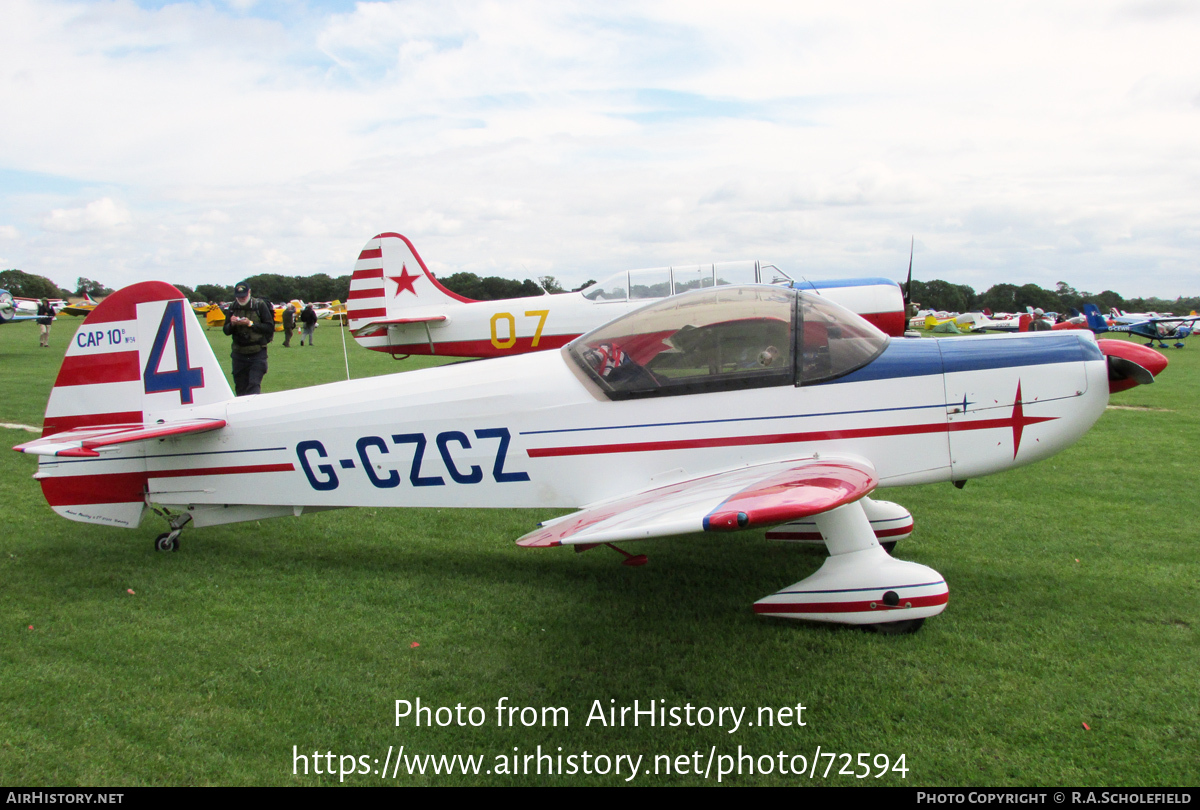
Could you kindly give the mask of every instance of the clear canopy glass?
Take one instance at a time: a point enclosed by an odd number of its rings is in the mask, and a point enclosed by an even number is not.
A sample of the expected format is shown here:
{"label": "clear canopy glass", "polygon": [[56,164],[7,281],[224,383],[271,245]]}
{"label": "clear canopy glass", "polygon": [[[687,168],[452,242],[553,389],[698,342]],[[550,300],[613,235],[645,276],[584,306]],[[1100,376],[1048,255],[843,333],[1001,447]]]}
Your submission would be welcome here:
{"label": "clear canopy glass", "polygon": [[887,346],[887,336],[857,315],[818,296],[772,285],[710,287],[674,296],[642,308],[574,340],[568,348],[572,357],[614,399],[685,394],[780,385],[809,385],[839,377],[870,362]]}

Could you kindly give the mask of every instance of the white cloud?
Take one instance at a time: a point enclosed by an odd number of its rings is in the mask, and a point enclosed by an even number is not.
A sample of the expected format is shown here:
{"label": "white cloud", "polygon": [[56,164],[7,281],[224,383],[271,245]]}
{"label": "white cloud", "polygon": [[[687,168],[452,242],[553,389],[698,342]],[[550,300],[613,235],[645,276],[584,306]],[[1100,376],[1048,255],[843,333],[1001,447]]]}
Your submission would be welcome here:
{"label": "white cloud", "polygon": [[128,209],[106,197],[89,203],[82,207],[67,209],[54,209],[42,221],[41,225],[44,230],[58,232],[107,231],[127,225],[133,220]]}
{"label": "white cloud", "polygon": [[18,229],[12,226],[4,225],[0,227],[0,239],[7,239],[14,240],[20,238],[20,233]]}
{"label": "white cloud", "polygon": [[[755,257],[821,274],[903,272],[910,234],[918,237],[917,265],[950,280],[990,285],[1016,273],[1045,273],[1024,280],[1136,294],[1195,294],[1195,271],[1185,259],[1196,243],[1200,68],[1193,55],[1200,17],[1179,3],[1074,2],[1020,6],[941,3],[790,4],[505,2],[363,2],[340,14],[299,2],[272,19],[279,6],[244,0],[181,2],[145,9],[128,0],[81,2],[7,0],[0,35],[0,92],[5,100],[6,126],[0,129],[0,168],[70,180],[77,189],[18,195],[0,191],[6,250],[30,273],[80,265],[112,286],[156,276],[166,263],[179,281],[228,281],[264,264],[288,265],[290,273],[347,273],[366,238],[383,230],[403,231],[441,272],[484,266],[523,277],[525,265],[573,284],[619,267]],[[1147,270],[1131,280],[1131,256]],[[69,248],[50,235],[73,232]]]}

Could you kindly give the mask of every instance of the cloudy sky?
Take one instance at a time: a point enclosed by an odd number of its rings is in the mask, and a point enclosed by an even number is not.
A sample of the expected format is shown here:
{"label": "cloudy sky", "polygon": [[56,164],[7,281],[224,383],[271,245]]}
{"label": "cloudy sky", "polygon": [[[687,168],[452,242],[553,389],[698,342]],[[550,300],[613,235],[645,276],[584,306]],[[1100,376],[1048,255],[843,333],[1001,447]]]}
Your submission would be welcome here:
{"label": "cloudy sky", "polygon": [[877,275],[902,279],[915,236],[915,274],[983,288],[1002,282],[1170,297],[1200,294],[1200,3],[1166,0],[1055,2],[551,2],[243,0],[83,2],[0,0],[0,268],[20,268],[72,288],[81,275],[117,287],[143,279],[232,283],[255,272],[348,274],[363,243],[380,230],[404,233],[439,275],[461,270],[520,278],[550,274],[571,285],[620,269],[758,257],[807,278]]}

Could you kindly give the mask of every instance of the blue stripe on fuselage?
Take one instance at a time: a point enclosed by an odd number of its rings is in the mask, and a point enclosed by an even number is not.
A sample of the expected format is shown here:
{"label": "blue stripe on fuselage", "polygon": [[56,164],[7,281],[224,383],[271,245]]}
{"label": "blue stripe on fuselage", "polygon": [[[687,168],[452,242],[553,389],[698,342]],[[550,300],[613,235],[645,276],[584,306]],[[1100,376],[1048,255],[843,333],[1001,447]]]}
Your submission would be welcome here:
{"label": "blue stripe on fuselage", "polygon": [[838,288],[872,286],[885,286],[900,287],[898,283],[890,279],[882,278],[854,278],[852,279],[841,279],[809,281],[805,279],[793,281],[791,287],[801,290],[814,290]]}
{"label": "blue stripe on fuselage", "polygon": [[943,374],[943,363],[938,340],[915,339],[893,339],[882,354],[866,366],[852,373],[823,384],[834,384]]}
{"label": "blue stripe on fuselage", "polygon": [[891,341],[883,354],[863,368],[827,384],[833,384],[929,375],[935,374],[1094,360],[1102,360],[1103,356],[1096,344],[1079,334],[1039,335],[1026,337],[969,337],[934,339],[896,339]]}

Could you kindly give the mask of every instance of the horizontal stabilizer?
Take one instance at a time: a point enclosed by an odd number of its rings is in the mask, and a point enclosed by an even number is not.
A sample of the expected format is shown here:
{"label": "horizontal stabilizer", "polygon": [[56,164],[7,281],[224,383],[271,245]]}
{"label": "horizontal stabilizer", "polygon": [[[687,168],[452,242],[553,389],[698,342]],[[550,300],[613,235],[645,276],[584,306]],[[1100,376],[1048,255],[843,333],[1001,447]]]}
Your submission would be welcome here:
{"label": "horizontal stabilizer", "polygon": [[73,457],[99,457],[98,448],[216,430],[227,425],[224,419],[190,419],[167,423],[143,424],[119,424],[90,426],[64,431],[16,446],[13,450],[35,455]]}
{"label": "horizontal stabilizer", "polygon": [[401,317],[380,319],[374,319],[365,324],[355,327],[351,331],[355,338],[368,335],[377,330],[392,325],[400,325],[426,323],[438,323],[448,321],[448,315],[429,315],[427,316]]}
{"label": "horizontal stabilizer", "polygon": [[751,466],[662,487],[591,506],[552,522],[516,541],[520,546],[533,547],[613,542],[706,531],[728,531],[774,525],[818,514],[856,500],[868,494],[877,484],[877,476],[871,464],[859,459],[814,459],[810,458]]}

